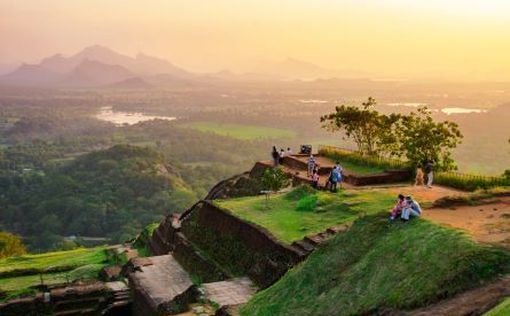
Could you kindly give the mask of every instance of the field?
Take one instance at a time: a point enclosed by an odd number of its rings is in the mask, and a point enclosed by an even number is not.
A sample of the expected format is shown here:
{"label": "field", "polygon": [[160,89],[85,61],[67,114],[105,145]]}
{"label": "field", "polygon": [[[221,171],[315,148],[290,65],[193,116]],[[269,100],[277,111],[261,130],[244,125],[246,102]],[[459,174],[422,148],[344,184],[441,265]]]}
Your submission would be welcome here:
{"label": "field", "polygon": [[67,268],[69,270],[81,266],[89,264],[101,263],[106,260],[105,247],[98,247],[96,248],[79,248],[74,250],[51,252],[34,255],[25,255],[16,257],[12,257],[0,260],[0,276],[11,272],[15,270],[21,271],[26,270],[39,270],[43,271],[49,269]]}
{"label": "field", "polygon": [[348,190],[335,193],[312,191],[305,187],[300,187],[289,193],[271,196],[269,201],[266,201],[264,196],[248,197],[226,200],[218,200],[214,202],[219,206],[229,210],[246,221],[265,227],[278,239],[289,244],[310,234],[317,233],[336,225],[353,221],[362,213],[374,213],[390,209],[395,199],[395,195],[382,191],[373,192],[365,191],[352,191]]}
{"label": "field", "polygon": [[80,279],[90,279],[97,278],[99,270],[108,263],[105,247],[97,247],[95,248],[83,248],[67,251],[50,252],[42,254],[18,256],[0,260],[0,291],[11,292],[23,291],[30,287],[41,284],[41,274],[45,285],[57,284]]}
{"label": "field", "polygon": [[295,132],[291,130],[252,125],[232,124],[223,124],[211,122],[192,122],[194,123],[183,124],[179,126],[191,128],[203,132],[210,132],[224,136],[227,136],[244,140],[265,139],[288,138],[292,138],[296,136]]}
{"label": "field", "polygon": [[379,314],[383,311],[390,315],[396,309],[410,309],[430,304],[440,299],[479,285],[509,271],[510,267],[510,254],[491,247],[485,247],[474,242],[466,235],[458,231],[442,227],[425,220],[419,220],[388,226],[386,214],[377,214],[364,217],[356,221],[348,232],[337,235],[325,243],[304,262],[292,269],[274,285],[258,293],[241,310],[242,316],[257,315],[366,315]]}

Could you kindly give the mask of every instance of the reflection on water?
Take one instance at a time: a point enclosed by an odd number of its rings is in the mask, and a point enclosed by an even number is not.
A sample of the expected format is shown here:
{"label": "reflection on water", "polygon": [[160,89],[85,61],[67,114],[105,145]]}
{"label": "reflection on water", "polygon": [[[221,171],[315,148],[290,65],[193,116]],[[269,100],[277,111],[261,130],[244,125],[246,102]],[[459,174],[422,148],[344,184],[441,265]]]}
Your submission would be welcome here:
{"label": "reflection on water", "polygon": [[486,110],[472,108],[452,107],[448,108],[443,108],[441,111],[446,114],[448,115],[453,114],[458,114],[477,113],[484,113],[488,111]]}
{"label": "reflection on water", "polygon": [[156,119],[167,120],[175,120],[177,117],[158,116],[154,116],[146,115],[142,113],[116,112],[113,111],[111,106],[107,107],[102,107],[99,112],[95,117],[100,120],[108,121],[118,126],[125,125],[123,124],[131,125],[136,124],[140,122],[152,120]]}
{"label": "reflection on water", "polygon": [[404,102],[402,103],[387,103],[388,106],[393,106],[395,107],[399,106],[414,107],[421,107],[429,105],[426,103],[408,102]]}

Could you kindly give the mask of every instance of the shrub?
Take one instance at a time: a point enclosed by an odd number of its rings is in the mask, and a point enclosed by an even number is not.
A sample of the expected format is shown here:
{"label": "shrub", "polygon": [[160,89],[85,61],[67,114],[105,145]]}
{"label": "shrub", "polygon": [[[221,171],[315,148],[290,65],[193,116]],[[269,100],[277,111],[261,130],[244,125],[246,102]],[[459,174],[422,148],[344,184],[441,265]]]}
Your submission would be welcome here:
{"label": "shrub", "polygon": [[377,167],[385,169],[404,169],[411,170],[412,166],[405,162],[400,160],[381,157],[377,156],[373,156],[361,155],[360,153],[348,150],[330,146],[322,146],[319,150],[319,154],[329,158],[333,160],[339,160],[349,162],[355,164],[372,167]]}
{"label": "shrub", "polygon": [[310,195],[302,197],[298,202],[296,206],[296,211],[301,211],[310,212],[314,211],[317,205],[318,199],[317,195],[313,194],[315,195]]}
{"label": "shrub", "polygon": [[469,191],[474,191],[478,189],[482,189],[486,190],[495,187],[506,186],[510,186],[510,178],[504,177],[495,177],[465,174],[453,172],[439,172],[434,174],[434,183],[440,184],[459,189]]}

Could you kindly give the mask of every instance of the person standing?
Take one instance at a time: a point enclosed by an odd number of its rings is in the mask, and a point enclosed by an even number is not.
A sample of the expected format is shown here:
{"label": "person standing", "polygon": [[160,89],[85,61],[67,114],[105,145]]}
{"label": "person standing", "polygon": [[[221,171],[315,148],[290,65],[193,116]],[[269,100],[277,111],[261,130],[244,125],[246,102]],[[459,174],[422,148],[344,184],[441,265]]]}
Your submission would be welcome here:
{"label": "person standing", "polygon": [[427,161],[425,165],[424,166],[424,171],[427,176],[427,187],[430,188],[432,187],[433,177],[433,173],[434,163],[431,161]]}
{"label": "person standing", "polygon": [[416,172],[415,183],[414,185],[417,186],[423,186],[424,184],[424,174],[422,169],[420,165],[417,168]]}
{"label": "person standing", "polygon": [[283,148],[280,149],[279,158],[279,163],[282,164],[283,164],[285,155],[285,152]]}
{"label": "person standing", "polygon": [[308,176],[310,177],[313,173],[313,171],[316,165],[316,162],[314,157],[311,153],[308,159]]}
{"label": "person standing", "polygon": [[314,189],[318,189],[319,177],[318,171],[314,169],[313,172],[311,179],[312,186]]}
{"label": "person standing", "polygon": [[331,183],[331,186],[330,191],[332,192],[336,192],[337,190],[337,184],[340,179],[340,174],[339,170],[336,165],[332,170],[331,173],[330,179]]}
{"label": "person standing", "polygon": [[292,151],[290,147],[287,148],[286,156],[291,156],[292,155]]}
{"label": "person standing", "polygon": [[273,148],[272,153],[271,153],[274,165],[274,167],[277,167],[279,164],[279,154],[277,150],[276,146],[273,146]]}

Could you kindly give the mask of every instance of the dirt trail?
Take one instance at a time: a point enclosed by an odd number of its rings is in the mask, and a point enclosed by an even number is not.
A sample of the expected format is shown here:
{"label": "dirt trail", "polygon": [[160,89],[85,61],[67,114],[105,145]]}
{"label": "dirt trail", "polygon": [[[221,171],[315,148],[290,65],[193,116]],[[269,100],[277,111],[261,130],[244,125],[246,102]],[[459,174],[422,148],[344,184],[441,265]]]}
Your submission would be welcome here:
{"label": "dirt trail", "polygon": [[436,208],[424,210],[423,217],[437,223],[463,230],[470,234],[475,241],[486,243],[499,243],[510,248],[510,197],[501,197],[491,203],[475,206],[463,206],[448,208]]}

